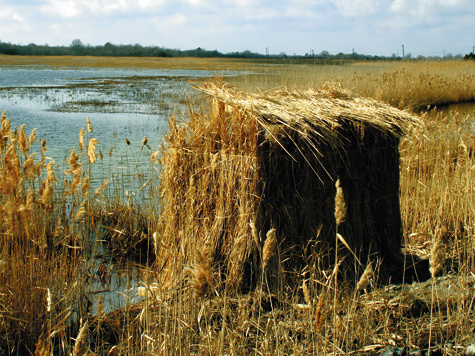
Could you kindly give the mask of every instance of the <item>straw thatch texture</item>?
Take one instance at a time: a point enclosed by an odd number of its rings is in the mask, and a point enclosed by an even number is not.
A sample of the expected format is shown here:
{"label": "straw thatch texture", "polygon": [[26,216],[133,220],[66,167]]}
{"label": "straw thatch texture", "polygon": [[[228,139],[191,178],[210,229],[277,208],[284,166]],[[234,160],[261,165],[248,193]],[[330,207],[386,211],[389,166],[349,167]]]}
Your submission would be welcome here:
{"label": "straw thatch texture", "polygon": [[[346,220],[338,228],[352,251],[339,246],[339,259],[344,257],[348,275],[355,274],[356,255],[364,266],[370,254],[392,260],[399,259],[401,228],[398,196],[399,184],[399,138],[408,128],[419,123],[413,116],[371,99],[360,98],[334,84],[304,91],[279,91],[269,94],[248,94],[236,91],[225,85],[209,82],[198,88],[210,97],[211,106],[208,114],[198,113],[191,109],[189,120],[179,125],[175,120],[170,120],[170,132],[162,153],[163,168],[161,185],[164,207],[157,242],[157,259],[163,282],[173,284],[183,279],[183,271],[199,295],[223,285],[230,291],[251,288],[264,279],[272,287],[282,282],[286,274],[299,273],[305,265],[318,263],[321,269],[334,262],[336,226],[335,217],[335,181],[340,178],[348,207]],[[266,233],[274,228],[278,243],[264,272],[262,263]]]}

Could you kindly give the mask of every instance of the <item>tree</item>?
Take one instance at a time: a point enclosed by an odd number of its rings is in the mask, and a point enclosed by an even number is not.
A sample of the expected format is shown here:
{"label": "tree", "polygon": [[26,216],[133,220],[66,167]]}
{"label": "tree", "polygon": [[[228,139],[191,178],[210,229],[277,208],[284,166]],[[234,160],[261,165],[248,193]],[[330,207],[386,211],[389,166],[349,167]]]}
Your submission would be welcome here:
{"label": "tree", "polygon": [[82,55],[84,52],[84,45],[80,39],[74,39],[71,44],[70,46],[72,50],[72,53],[76,55]]}

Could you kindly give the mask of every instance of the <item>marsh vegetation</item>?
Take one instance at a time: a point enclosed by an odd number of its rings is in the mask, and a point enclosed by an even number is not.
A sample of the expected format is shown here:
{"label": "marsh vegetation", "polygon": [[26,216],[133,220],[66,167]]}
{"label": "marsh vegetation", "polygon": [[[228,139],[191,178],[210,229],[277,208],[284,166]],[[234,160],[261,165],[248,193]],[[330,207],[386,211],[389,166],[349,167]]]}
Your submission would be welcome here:
{"label": "marsh vegetation", "polygon": [[[173,288],[168,289],[159,283],[161,272],[155,259],[161,227],[162,199],[160,184],[162,147],[174,126],[190,119],[185,105],[208,110],[208,105],[198,93],[186,95],[184,88],[192,89],[186,79],[167,79],[146,73],[143,78],[110,76],[79,81],[69,86],[1,89],[1,103],[23,96],[29,101],[41,96],[41,102],[72,94],[72,100],[53,99],[43,116],[74,112],[76,125],[69,129],[66,151],[50,158],[56,126],[47,131],[30,121],[25,126],[12,103],[7,109],[15,112],[13,125],[7,112],[1,117],[0,166],[0,352],[4,354],[68,355],[97,354],[135,355],[204,354],[379,354],[388,347],[451,355],[460,354],[475,341],[473,334],[474,269],[475,175],[475,133],[474,129],[475,67],[468,62],[355,62],[324,66],[223,59],[114,59],[79,57],[50,58],[38,57],[1,57],[9,69],[41,68],[74,70],[82,66],[163,70],[201,70],[207,73],[190,79],[203,80],[217,72],[225,74],[225,81],[248,93],[278,88],[307,89],[332,81],[351,91],[421,115],[423,125],[402,138],[400,146],[400,200],[404,234],[403,251],[431,261],[433,279],[416,285],[381,285],[377,269],[363,273],[356,289],[339,278],[336,266],[312,275],[313,265],[299,272],[295,289],[286,287],[272,294],[262,284],[247,293],[229,295],[225,292],[201,290],[210,277],[208,260],[204,259],[194,266],[185,265]],[[127,136],[108,145],[100,130],[110,130],[108,124],[101,126],[102,117],[114,112],[126,117],[140,111],[136,105],[145,102],[149,123],[156,115],[162,129],[145,133],[131,121]],[[183,85],[177,91],[169,84],[171,80]],[[462,102],[471,103],[464,106],[446,106]],[[143,82],[153,83],[144,91]],[[166,100],[166,111],[160,103]],[[165,86],[156,85],[162,79]]]}

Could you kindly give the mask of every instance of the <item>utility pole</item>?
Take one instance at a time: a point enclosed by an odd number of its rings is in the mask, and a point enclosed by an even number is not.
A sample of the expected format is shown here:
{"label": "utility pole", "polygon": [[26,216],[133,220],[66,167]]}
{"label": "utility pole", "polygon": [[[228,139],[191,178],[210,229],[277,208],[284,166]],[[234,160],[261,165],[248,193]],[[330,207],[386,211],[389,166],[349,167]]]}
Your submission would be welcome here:
{"label": "utility pole", "polygon": [[404,53],[404,45],[402,45],[402,56],[403,60],[405,56]]}

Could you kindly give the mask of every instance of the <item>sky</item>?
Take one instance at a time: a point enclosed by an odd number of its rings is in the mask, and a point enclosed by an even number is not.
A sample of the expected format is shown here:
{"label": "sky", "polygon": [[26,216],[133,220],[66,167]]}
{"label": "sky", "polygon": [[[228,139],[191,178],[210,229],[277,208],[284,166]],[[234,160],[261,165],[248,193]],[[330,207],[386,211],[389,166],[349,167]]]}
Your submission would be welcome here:
{"label": "sky", "polygon": [[24,45],[31,43],[54,46],[69,46],[74,39],[80,39],[83,44],[102,45],[108,42],[115,44],[137,44],[185,50],[199,48],[225,53],[249,50],[253,52],[275,54],[302,55],[326,51],[331,54],[356,52],[362,54],[389,56],[393,54],[402,55],[402,47],[413,56],[442,56],[446,54],[468,54],[475,44],[475,0],[0,0],[0,41]]}

